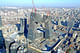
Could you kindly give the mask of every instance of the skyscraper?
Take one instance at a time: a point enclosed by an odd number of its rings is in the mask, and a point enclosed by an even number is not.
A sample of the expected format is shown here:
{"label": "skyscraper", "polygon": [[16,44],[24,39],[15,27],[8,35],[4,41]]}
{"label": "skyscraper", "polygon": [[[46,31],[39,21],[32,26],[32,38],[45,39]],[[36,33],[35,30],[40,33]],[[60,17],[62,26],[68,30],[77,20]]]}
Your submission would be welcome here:
{"label": "skyscraper", "polygon": [[28,33],[28,28],[27,30],[28,25],[27,24],[27,20],[28,19],[24,18],[24,35],[27,39]]}
{"label": "skyscraper", "polygon": [[24,31],[24,19],[22,17],[20,20],[20,33],[23,33]]}
{"label": "skyscraper", "polygon": [[2,20],[0,15],[0,27],[2,27]]}
{"label": "skyscraper", "polygon": [[35,13],[31,13],[30,18],[29,30],[28,37],[30,40],[33,40],[37,38],[40,38],[40,35],[43,35],[37,32],[37,27],[40,22],[42,22],[42,20],[41,15]]}
{"label": "skyscraper", "polygon": [[27,25],[27,18],[21,18],[20,21],[20,33],[24,33],[24,35],[27,39],[28,32]]}
{"label": "skyscraper", "polygon": [[45,26],[45,37],[43,38],[47,38],[45,39],[50,38],[49,26],[49,19],[48,21],[49,17],[45,15],[44,14],[43,19]]}
{"label": "skyscraper", "polygon": [[30,18],[29,30],[28,37],[30,40],[34,40],[35,38],[34,28],[35,28],[34,22],[34,18],[35,14],[31,13]]}
{"label": "skyscraper", "polygon": [[6,53],[6,49],[5,42],[2,32],[2,30],[0,30],[0,53]]}

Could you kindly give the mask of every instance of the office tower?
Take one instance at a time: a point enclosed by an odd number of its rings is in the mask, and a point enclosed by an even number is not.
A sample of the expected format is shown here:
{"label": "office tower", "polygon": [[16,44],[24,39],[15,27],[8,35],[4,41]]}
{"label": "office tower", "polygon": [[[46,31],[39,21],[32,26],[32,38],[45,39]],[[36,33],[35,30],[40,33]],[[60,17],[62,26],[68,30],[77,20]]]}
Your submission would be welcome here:
{"label": "office tower", "polygon": [[29,30],[28,37],[30,40],[33,40],[37,38],[41,38],[40,37],[41,34],[37,32],[37,27],[40,22],[42,22],[42,20],[41,15],[35,13],[31,13],[30,18]]}
{"label": "office tower", "polygon": [[2,20],[0,15],[0,27],[2,27]]}
{"label": "office tower", "polygon": [[45,25],[45,34],[44,38],[48,39],[49,37],[50,39],[51,33],[51,26],[50,22],[51,18],[50,16],[43,15],[43,21]]}
{"label": "office tower", "polygon": [[24,19],[22,17],[20,20],[20,32],[23,33],[24,31]]}
{"label": "office tower", "polygon": [[2,30],[0,30],[0,53],[6,53],[6,51],[5,40],[2,33]]}
{"label": "office tower", "polygon": [[[31,40],[35,39],[34,28],[35,28],[34,21],[33,13],[31,13],[30,18],[30,22],[29,29],[28,38]],[[34,16],[35,16],[35,15],[34,14]]]}
{"label": "office tower", "polygon": [[27,26],[28,28],[27,22],[27,18],[21,18],[20,21],[20,33],[24,33],[24,35],[27,39],[28,31]]}
{"label": "office tower", "polygon": [[24,35],[27,39],[28,33],[28,31],[27,26],[28,28],[27,24],[27,20],[28,19],[24,18]]}
{"label": "office tower", "polygon": [[49,38],[49,28],[48,21],[46,21],[48,18],[49,17],[45,15],[44,14],[43,19],[45,26],[45,36],[42,37],[45,38],[47,38],[45,39]]}

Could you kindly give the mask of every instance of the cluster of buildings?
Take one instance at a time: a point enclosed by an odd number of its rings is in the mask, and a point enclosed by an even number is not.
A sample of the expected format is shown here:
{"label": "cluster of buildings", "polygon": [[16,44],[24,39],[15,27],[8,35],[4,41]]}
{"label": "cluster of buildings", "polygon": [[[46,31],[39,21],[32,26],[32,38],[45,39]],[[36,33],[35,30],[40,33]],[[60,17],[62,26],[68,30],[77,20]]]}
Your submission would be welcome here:
{"label": "cluster of buildings", "polygon": [[0,52],[3,53],[66,53],[64,52],[69,53],[80,53],[80,26],[80,9],[78,8],[44,8],[40,9],[38,7],[36,12],[31,12],[31,9],[21,8],[17,9],[19,8],[14,9],[2,8],[0,10],[1,14],[0,12],[0,40],[1,38],[0,45]]}

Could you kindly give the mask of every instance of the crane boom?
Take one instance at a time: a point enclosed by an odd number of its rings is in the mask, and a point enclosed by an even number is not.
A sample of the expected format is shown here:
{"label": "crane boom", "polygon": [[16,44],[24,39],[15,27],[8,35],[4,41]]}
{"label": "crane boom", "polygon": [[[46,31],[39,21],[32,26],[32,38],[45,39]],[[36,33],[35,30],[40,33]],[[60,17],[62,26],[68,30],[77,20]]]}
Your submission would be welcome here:
{"label": "crane boom", "polygon": [[36,14],[36,8],[34,2],[34,0],[32,0],[33,7],[32,10],[33,13],[33,8]]}

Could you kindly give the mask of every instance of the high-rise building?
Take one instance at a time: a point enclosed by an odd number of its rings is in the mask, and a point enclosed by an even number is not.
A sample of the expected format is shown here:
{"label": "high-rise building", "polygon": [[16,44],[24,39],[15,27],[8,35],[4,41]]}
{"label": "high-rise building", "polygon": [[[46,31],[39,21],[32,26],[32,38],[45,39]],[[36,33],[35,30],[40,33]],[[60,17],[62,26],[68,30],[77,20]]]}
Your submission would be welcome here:
{"label": "high-rise building", "polygon": [[28,28],[27,23],[27,18],[21,18],[20,21],[20,33],[24,33],[24,36],[27,38],[28,33],[27,26]]}
{"label": "high-rise building", "polygon": [[2,30],[0,30],[0,53],[6,53],[6,51],[5,40],[2,33]]}
{"label": "high-rise building", "polygon": [[35,16],[31,13],[30,17],[30,21],[29,28],[28,38],[31,40],[35,39],[34,28],[35,28],[34,21],[34,17],[32,16]]}
{"label": "high-rise building", "polygon": [[2,27],[2,20],[0,15],[0,27]]}
{"label": "high-rise building", "polygon": [[22,17],[20,20],[20,32],[23,33],[24,31],[24,19]]}
{"label": "high-rise building", "polygon": [[45,37],[43,37],[47,39],[50,38],[51,34],[52,34],[51,31],[51,26],[50,22],[51,18],[50,16],[43,15],[43,21],[45,25],[44,29],[45,27]]}
{"label": "high-rise building", "polygon": [[27,39],[28,34],[28,30],[27,27],[28,29],[27,20],[25,17],[24,19],[24,35]]}
{"label": "high-rise building", "polygon": [[49,27],[48,22],[45,21],[49,18],[47,17],[49,16],[43,15],[43,21],[45,25],[45,36],[44,34],[43,38],[49,38]]}
{"label": "high-rise building", "polygon": [[40,15],[35,13],[31,13],[30,18],[29,30],[28,37],[30,40],[33,40],[40,37],[41,34],[42,36],[42,34],[37,32],[37,27],[40,22],[42,22],[42,19]]}

